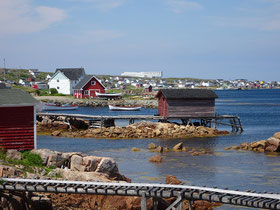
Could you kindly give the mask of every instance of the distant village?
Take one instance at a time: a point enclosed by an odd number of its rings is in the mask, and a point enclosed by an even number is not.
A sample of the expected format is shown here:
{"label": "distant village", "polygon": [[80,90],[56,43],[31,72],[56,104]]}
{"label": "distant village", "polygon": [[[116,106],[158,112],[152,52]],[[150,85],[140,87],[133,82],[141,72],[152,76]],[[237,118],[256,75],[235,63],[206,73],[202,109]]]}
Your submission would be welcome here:
{"label": "distant village", "polygon": [[245,79],[226,80],[222,79],[209,80],[205,79],[183,78],[163,78],[163,72],[123,72],[120,76],[100,75],[87,75],[84,68],[57,68],[53,73],[45,72],[41,72],[37,69],[14,69],[0,68],[0,83],[5,84],[6,87],[18,86],[19,87],[29,87],[38,90],[46,90],[55,89],[59,94],[72,95],[76,98],[91,98],[96,97],[96,92],[101,93],[110,92],[110,90],[118,91],[131,91],[139,89],[146,93],[153,92],[151,91],[166,88],[170,89],[174,88],[178,89],[189,88],[205,88],[221,90],[225,90],[236,89],[240,90],[245,89],[265,89],[280,88],[280,81],[249,81]]}

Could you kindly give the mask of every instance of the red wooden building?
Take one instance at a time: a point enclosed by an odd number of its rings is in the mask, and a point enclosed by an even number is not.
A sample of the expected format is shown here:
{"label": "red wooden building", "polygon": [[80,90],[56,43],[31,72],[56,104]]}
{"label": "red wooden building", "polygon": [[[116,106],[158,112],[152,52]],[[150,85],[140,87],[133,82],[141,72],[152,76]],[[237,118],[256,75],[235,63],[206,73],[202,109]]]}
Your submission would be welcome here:
{"label": "red wooden building", "polygon": [[26,150],[32,149],[36,148],[36,117],[35,106],[38,101],[34,99],[31,95],[24,91],[20,89],[0,89],[0,148],[5,150],[9,149]]}
{"label": "red wooden building", "polygon": [[159,90],[156,96],[158,99],[158,113],[160,116],[171,117],[215,117],[215,99],[218,97],[214,91],[206,89],[163,89]]}
{"label": "red wooden building", "polygon": [[92,98],[96,97],[96,92],[103,93],[105,93],[105,86],[94,76],[86,75],[76,86],[74,89],[74,98]]}

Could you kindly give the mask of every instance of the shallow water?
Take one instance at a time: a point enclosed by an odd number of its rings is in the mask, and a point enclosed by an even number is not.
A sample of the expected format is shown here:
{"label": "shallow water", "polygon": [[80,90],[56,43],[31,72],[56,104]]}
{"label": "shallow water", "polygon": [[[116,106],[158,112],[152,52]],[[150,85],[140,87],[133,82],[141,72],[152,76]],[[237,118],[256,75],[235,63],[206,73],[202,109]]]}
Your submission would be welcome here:
{"label": "shallow water", "polygon": [[[224,150],[227,146],[238,145],[243,142],[250,142],[268,138],[278,131],[280,131],[280,90],[250,90],[246,91],[230,90],[225,91],[216,91],[219,97],[216,102],[216,112],[219,114],[228,114],[240,116],[244,129],[243,134],[235,134],[211,138],[168,139],[170,140],[158,139],[121,139],[117,140],[103,139],[81,139],[61,138],[46,136],[38,136],[38,148],[46,148],[63,152],[76,151],[82,152],[90,155],[107,156],[114,158],[118,163],[120,172],[126,176],[132,179],[133,182],[149,182],[164,183],[166,175],[174,175],[179,179],[190,185],[207,186],[216,186],[220,188],[227,188],[231,189],[279,192],[278,182],[280,184],[280,165],[279,156],[274,154],[268,154],[246,151]],[[158,164],[148,162],[148,159],[155,154],[147,151],[147,145],[152,142],[159,145],[171,148],[177,143],[182,142],[189,148],[199,149],[203,148],[213,153],[193,157],[189,153],[179,152],[168,152],[162,154],[163,162]],[[106,108],[94,108],[80,107],[78,113],[98,115],[128,114],[124,112],[111,112]],[[158,111],[154,109],[144,109],[134,114],[154,114]],[[131,147],[136,147],[142,150],[138,152],[131,152]]]}

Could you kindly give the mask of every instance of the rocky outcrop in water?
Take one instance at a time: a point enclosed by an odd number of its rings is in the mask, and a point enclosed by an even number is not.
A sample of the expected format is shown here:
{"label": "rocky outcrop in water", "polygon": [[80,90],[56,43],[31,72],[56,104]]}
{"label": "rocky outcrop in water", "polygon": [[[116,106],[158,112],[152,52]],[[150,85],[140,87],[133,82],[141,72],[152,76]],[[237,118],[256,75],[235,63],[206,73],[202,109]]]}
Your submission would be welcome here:
{"label": "rocky outcrop in water", "polygon": [[227,150],[233,149],[236,150],[240,149],[252,151],[261,152],[280,152],[280,132],[277,132],[271,137],[266,140],[262,140],[249,143],[243,143],[239,145],[241,146],[233,146],[225,148]]}
{"label": "rocky outcrop in water", "polygon": [[59,136],[73,138],[77,137],[92,138],[177,138],[200,137],[211,137],[219,135],[224,135],[229,133],[226,131],[219,131],[215,129],[201,126],[191,126],[179,125],[172,123],[158,123],[147,121],[143,121],[123,127],[114,126],[110,127],[94,128],[83,129],[83,130],[76,128],[86,127],[86,120],[83,124],[81,119],[77,119],[75,125],[71,127],[73,129],[62,129],[68,127],[67,124],[56,123],[58,122],[54,119],[50,118],[45,118],[40,121],[37,121],[37,131],[40,133],[45,131],[50,132],[54,136]]}

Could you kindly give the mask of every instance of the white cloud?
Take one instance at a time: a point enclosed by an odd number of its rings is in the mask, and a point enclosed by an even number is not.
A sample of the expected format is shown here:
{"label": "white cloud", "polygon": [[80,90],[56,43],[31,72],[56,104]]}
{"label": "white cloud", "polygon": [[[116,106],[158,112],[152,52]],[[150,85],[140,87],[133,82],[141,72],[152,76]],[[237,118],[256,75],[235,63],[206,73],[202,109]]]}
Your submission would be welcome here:
{"label": "white cloud", "polygon": [[182,0],[166,0],[167,5],[170,7],[173,12],[178,13],[182,13],[186,11],[187,10],[195,10],[202,9],[202,5],[194,1]]}
{"label": "white cloud", "polygon": [[32,0],[0,0],[0,29],[1,27],[0,35],[7,34],[15,34],[30,33],[39,31],[43,30],[47,28],[52,24],[60,21],[66,18],[66,14],[64,10],[56,8],[43,6],[32,6]]}
{"label": "white cloud", "polygon": [[249,28],[258,30],[263,31],[271,31],[280,30],[280,0],[260,0],[252,7],[244,7],[236,9],[239,13],[234,17],[211,17],[214,23],[214,24],[225,27],[238,27]]}
{"label": "white cloud", "polygon": [[94,7],[101,10],[106,11],[119,7],[124,4],[126,0],[68,0],[66,1],[79,2],[91,3],[93,6]]}
{"label": "white cloud", "polygon": [[89,31],[85,31],[79,34],[69,36],[73,39],[74,42],[86,43],[93,44],[102,42],[115,39],[120,38],[124,36],[124,34],[118,31],[110,30],[87,30]]}

